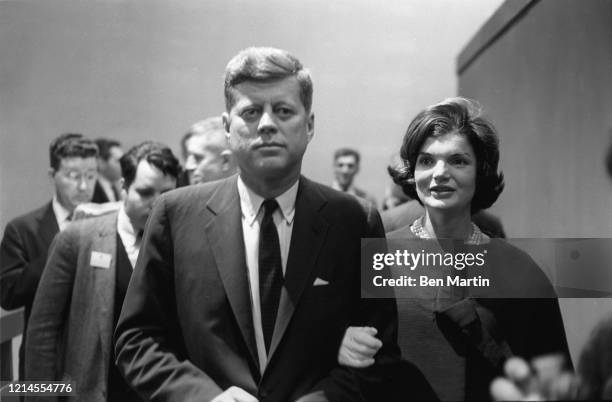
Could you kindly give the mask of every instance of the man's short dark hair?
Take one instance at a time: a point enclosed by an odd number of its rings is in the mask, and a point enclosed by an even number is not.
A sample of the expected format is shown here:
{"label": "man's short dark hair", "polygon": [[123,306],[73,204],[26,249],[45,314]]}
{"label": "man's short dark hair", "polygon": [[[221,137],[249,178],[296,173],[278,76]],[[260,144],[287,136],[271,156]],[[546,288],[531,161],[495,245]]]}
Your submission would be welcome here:
{"label": "man's short dark hair", "polygon": [[341,157],[348,156],[353,156],[355,159],[357,165],[359,165],[360,161],[360,154],[357,150],[350,148],[340,148],[334,152],[334,161]]}
{"label": "man's short dark hair", "polygon": [[300,86],[300,98],[307,112],[310,112],[312,104],[313,85],[309,71],[305,69],[299,60],[287,51],[270,47],[250,47],[241,51],[229,61],[226,67],[224,83],[225,102],[228,113],[235,102],[234,88],[241,83],[249,81],[258,82],[269,82],[295,76]]}
{"label": "man's short dark hair", "polygon": [[121,147],[121,143],[115,140],[106,138],[97,138],[95,141],[98,147],[99,151],[99,157],[104,160],[107,161],[111,156],[110,152],[111,148],[116,147]]}
{"label": "man's short dark hair", "polygon": [[81,158],[98,157],[98,148],[95,142],[79,133],[65,133],[54,139],[50,145],[49,151],[50,159],[50,167],[55,171],[59,169],[62,159],[76,157]]}
{"label": "man's short dark hair", "polygon": [[170,148],[163,144],[151,141],[146,141],[133,147],[125,154],[121,157],[120,162],[122,174],[124,181],[124,188],[128,188],[133,182],[135,178],[138,164],[143,160],[159,169],[164,175],[168,175],[177,179],[181,169],[179,162],[172,152]]}

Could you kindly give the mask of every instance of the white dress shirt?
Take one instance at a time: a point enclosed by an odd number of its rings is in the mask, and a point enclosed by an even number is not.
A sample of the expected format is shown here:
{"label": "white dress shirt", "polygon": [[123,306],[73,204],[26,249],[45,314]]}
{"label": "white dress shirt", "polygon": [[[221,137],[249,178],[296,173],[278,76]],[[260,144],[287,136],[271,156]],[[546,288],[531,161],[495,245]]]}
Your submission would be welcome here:
{"label": "white dress shirt", "polygon": [[127,255],[131,264],[132,268],[134,268],[138,257],[142,238],[134,229],[122,205],[118,212],[117,223],[117,231],[120,237]]}
{"label": "white dress shirt", "polygon": [[52,209],[56,218],[59,230],[62,231],[67,227],[70,222],[69,217],[71,216],[71,212],[61,205],[57,198],[57,195],[54,195],[52,202]]}
{"label": "white dress shirt", "polygon": [[[262,374],[267,362],[267,357],[261,321],[261,310],[259,288],[259,266],[258,268],[260,227],[264,212],[262,206],[264,199],[247,187],[239,176],[237,184],[242,215],[242,226],[251,297],[252,316],[260,368]],[[273,219],[278,232],[283,274],[285,275],[292,232],[295,210],[295,202],[299,183],[297,180],[286,192],[275,198],[280,207],[273,213]]]}

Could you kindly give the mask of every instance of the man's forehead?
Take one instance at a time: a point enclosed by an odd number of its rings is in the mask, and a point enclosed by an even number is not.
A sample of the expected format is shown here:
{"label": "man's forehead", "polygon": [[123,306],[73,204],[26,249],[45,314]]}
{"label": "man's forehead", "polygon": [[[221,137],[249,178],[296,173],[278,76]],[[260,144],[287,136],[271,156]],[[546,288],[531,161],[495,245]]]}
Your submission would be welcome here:
{"label": "man's forehead", "polygon": [[301,92],[299,83],[295,77],[288,77],[279,80],[267,81],[245,81],[233,87],[233,91],[236,102],[234,106],[238,106],[242,103],[258,102],[263,101],[286,101],[290,100],[296,102],[301,102],[300,95]]}
{"label": "man's forehead", "polygon": [[119,157],[120,158],[124,153],[121,147],[117,146],[114,146],[110,148],[109,153],[113,156]]}
{"label": "man's forehead", "polygon": [[225,131],[219,131],[217,132],[213,132],[198,134],[191,136],[187,141],[186,146],[188,153],[201,153],[207,151],[212,151],[216,149],[225,147],[226,143]]}
{"label": "man's forehead", "polygon": [[66,157],[60,159],[60,167],[75,169],[87,169],[92,167],[96,169],[97,163],[96,158],[93,156],[89,157]]}
{"label": "man's forehead", "polygon": [[175,179],[173,176],[164,174],[161,170],[154,165],[149,163],[147,160],[143,159],[139,161],[137,166],[136,173],[133,184],[137,184],[139,186],[152,186],[157,183],[165,181],[166,179],[171,180]]}
{"label": "man's forehead", "polygon": [[336,159],[336,163],[339,164],[356,164],[356,159],[354,155],[342,155],[344,156],[340,156]]}
{"label": "man's forehead", "polygon": [[136,178],[143,178],[157,176],[162,175],[163,177],[163,172],[153,164],[149,163],[146,159],[141,159],[138,163],[136,171]]}

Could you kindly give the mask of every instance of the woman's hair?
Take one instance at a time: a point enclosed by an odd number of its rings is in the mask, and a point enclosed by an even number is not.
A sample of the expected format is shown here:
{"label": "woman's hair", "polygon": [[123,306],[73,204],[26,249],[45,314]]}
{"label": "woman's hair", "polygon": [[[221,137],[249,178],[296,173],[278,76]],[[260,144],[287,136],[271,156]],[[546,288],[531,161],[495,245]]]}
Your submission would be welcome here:
{"label": "woman's hair", "polygon": [[401,163],[397,166],[389,167],[388,170],[395,183],[401,186],[406,195],[417,200],[422,204],[417,195],[414,178],[414,172],[417,158],[426,139],[430,137],[436,137],[451,133],[456,133],[465,137],[473,148],[477,160],[476,173],[476,189],[471,204],[472,213],[490,207],[497,199],[504,187],[503,173],[497,171],[499,159],[499,143],[495,128],[490,122],[481,117],[480,105],[473,101],[465,98],[456,97],[447,99],[440,103],[430,106],[421,112],[412,120],[405,133],[400,151]]}

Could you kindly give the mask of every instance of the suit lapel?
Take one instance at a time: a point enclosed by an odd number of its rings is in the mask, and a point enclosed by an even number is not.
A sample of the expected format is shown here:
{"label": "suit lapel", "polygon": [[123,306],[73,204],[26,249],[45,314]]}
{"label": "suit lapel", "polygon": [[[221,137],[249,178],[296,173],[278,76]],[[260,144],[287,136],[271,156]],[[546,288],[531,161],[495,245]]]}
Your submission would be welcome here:
{"label": "suit lapel", "polygon": [[215,216],[205,228],[222,282],[231,307],[254,364],[259,368],[252,317],[252,308],[251,304],[242,227],[240,202],[237,187],[237,175],[224,182],[209,201],[207,207]]}
{"label": "suit lapel", "polygon": [[278,312],[268,360],[272,358],[285,332],[305,287],[311,286],[312,273],[318,256],[326,237],[329,226],[328,222],[321,216],[320,211],[327,201],[314,185],[307,178],[301,177],[296,202],[295,218],[285,276],[285,282],[281,294]]}
{"label": "suit lapel", "polygon": [[104,217],[100,223],[100,227],[91,244],[90,255],[85,257],[90,259],[92,251],[111,255],[110,265],[108,269],[89,266],[90,260],[87,260],[88,267],[93,270],[95,295],[96,301],[96,313],[99,318],[99,331],[105,370],[109,369],[107,365],[110,360],[109,355],[111,350],[111,346],[113,331],[113,322],[115,295],[117,248],[117,214],[114,213]]}

